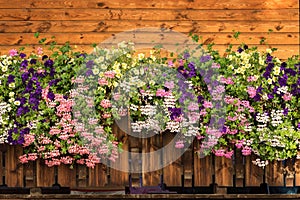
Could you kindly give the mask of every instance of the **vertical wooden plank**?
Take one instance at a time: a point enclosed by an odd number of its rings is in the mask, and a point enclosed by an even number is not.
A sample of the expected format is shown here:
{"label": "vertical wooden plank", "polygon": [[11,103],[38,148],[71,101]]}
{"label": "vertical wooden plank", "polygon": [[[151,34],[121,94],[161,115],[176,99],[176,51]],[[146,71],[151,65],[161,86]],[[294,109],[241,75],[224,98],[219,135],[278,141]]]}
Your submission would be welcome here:
{"label": "vertical wooden plank", "polygon": [[160,157],[156,157],[152,154],[149,153],[154,152],[160,149],[159,145],[159,135],[155,135],[150,138],[147,138],[143,139],[143,147],[142,151],[143,155],[142,162],[143,172],[142,177],[143,175],[143,185],[148,186],[157,186],[160,182],[160,170],[157,170],[153,171],[154,168],[156,163],[160,163]]}
{"label": "vertical wooden plank", "polygon": [[215,160],[215,172],[216,184],[218,184],[218,186],[232,186],[233,184],[233,169],[232,160],[224,157],[217,157],[216,155]]}
{"label": "vertical wooden plank", "polygon": [[244,163],[245,159],[240,150],[236,150],[235,155],[235,170],[236,186],[239,187],[243,187],[244,183],[244,179],[245,167]]}
{"label": "vertical wooden plank", "polygon": [[286,162],[286,186],[291,187],[294,185],[295,173],[294,162],[296,162],[292,159],[288,159]]}
{"label": "vertical wooden plank", "polygon": [[208,156],[201,158],[200,158],[197,156],[195,156],[194,159],[194,170],[195,182],[195,186],[209,186],[212,182],[212,170],[213,172],[212,165],[212,156]]}
{"label": "vertical wooden plank", "polygon": [[106,172],[107,168],[105,165],[101,164],[97,164],[94,168],[89,168],[88,172],[89,176],[88,181],[88,187],[94,188],[97,187],[102,187],[106,185],[107,183],[107,176]]}
{"label": "vertical wooden plank", "polygon": [[36,176],[37,174],[37,187],[51,187],[53,185],[55,181],[54,176],[54,167],[48,167],[48,166],[44,164],[44,160],[39,159],[37,162],[36,167],[37,167],[37,171]]}
{"label": "vertical wooden plank", "polygon": [[295,161],[295,165],[294,163],[296,173],[295,176],[295,184],[296,186],[300,186],[300,159],[296,159]]}
{"label": "vertical wooden plank", "polygon": [[129,149],[128,142],[128,137],[125,132],[126,132],[128,127],[125,123],[127,121],[123,121],[119,123],[123,123],[122,128],[122,130],[116,125],[113,126],[113,132],[117,137],[123,144],[122,149],[124,150],[123,151],[116,160],[115,162],[111,161],[110,164],[111,168],[109,170],[110,182],[108,183],[112,186],[123,186],[128,185],[128,173],[129,169],[128,160],[129,159],[128,154],[128,147]]}
{"label": "vertical wooden plank", "polygon": [[22,187],[23,185],[23,166],[19,161],[19,155],[20,157],[23,153],[23,150],[21,146],[8,146],[7,152],[6,155],[6,182],[8,186],[13,187]]}
{"label": "vertical wooden plank", "polygon": [[3,177],[5,174],[5,167],[3,161],[3,156],[2,158],[3,154],[3,153],[5,150],[5,144],[1,144],[0,147],[0,185],[4,184],[3,183]]}
{"label": "vertical wooden plank", "polygon": [[58,166],[58,182],[62,187],[66,187],[75,188],[76,186],[76,170],[70,168],[70,165],[60,164],[62,165]]}
{"label": "vertical wooden plank", "polygon": [[260,185],[263,181],[263,169],[261,167],[257,167],[259,166],[253,164],[252,161],[256,159],[256,156],[252,155],[253,156],[247,156],[246,159],[246,164],[245,168],[246,172],[246,186],[260,186]]}
{"label": "vertical wooden plank", "polygon": [[268,163],[270,164],[266,166],[266,179],[267,183],[271,186],[282,186],[285,184],[283,183],[284,177],[283,173],[284,171],[284,167],[282,162],[272,161],[274,162]]}
{"label": "vertical wooden plank", "polygon": [[25,185],[23,186],[30,187],[36,187],[36,162],[30,162],[23,165],[24,172],[23,172],[25,177],[24,182]]}
{"label": "vertical wooden plank", "polygon": [[[183,172],[182,165],[182,161],[181,157],[180,157],[172,163],[168,165],[163,168],[164,182],[167,186],[181,186],[181,175]],[[173,148],[164,149],[164,158],[165,162],[169,163],[170,156],[169,158],[168,155],[177,155],[183,150],[175,148],[175,142],[177,142],[173,140],[174,136],[172,133],[166,132],[164,133],[163,134],[163,146],[165,146],[168,144]]]}
{"label": "vertical wooden plank", "polygon": [[194,172],[193,171],[193,155],[192,157],[193,152],[191,148],[191,147],[187,149],[182,156],[183,169],[184,181],[184,186],[187,187],[191,187],[192,185],[192,176]]}
{"label": "vertical wooden plank", "polygon": [[79,165],[77,164],[75,168],[76,168],[76,186],[82,188],[83,188],[87,187],[88,181],[88,171],[87,167],[83,165]]}

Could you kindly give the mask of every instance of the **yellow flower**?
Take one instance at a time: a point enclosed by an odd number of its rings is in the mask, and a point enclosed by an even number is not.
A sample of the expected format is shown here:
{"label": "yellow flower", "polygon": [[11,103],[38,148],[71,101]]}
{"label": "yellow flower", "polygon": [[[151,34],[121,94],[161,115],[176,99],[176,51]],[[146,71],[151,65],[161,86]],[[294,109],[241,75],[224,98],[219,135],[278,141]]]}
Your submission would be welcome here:
{"label": "yellow flower", "polygon": [[153,55],[155,52],[155,50],[150,50],[150,55]]}
{"label": "yellow flower", "polygon": [[118,86],[118,82],[116,81],[114,81],[113,84],[114,87],[117,87]]}
{"label": "yellow flower", "polygon": [[2,72],[6,72],[8,69],[8,67],[6,66],[2,66]]}
{"label": "yellow flower", "polygon": [[119,69],[120,65],[120,63],[116,61],[113,66],[113,68],[114,70]]}
{"label": "yellow flower", "polygon": [[138,54],[138,60],[140,60],[144,59],[145,55],[143,53],[139,53],[141,54]]}
{"label": "yellow flower", "polygon": [[150,80],[149,83],[150,85],[154,85],[155,83],[155,81],[154,80]]}
{"label": "yellow flower", "polygon": [[267,50],[266,48],[266,52],[270,54],[272,53],[272,51],[269,47]]}
{"label": "yellow flower", "polygon": [[275,82],[277,81],[277,77],[273,76],[272,80]]}
{"label": "yellow flower", "polygon": [[228,68],[232,70],[234,69],[233,65],[229,65]]}
{"label": "yellow flower", "polygon": [[99,73],[99,69],[97,68],[95,68],[92,70],[94,75],[98,75]]}
{"label": "yellow flower", "polygon": [[104,77],[104,72],[100,72],[99,75],[100,78]]}
{"label": "yellow flower", "polygon": [[262,65],[266,64],[265,63],[264,58],[263,60],[260,56],[259,60],[259,64]]}
{"label": "yellow flower", "polygon": [[126,54],[127,59],[128,58],[131,58],[131,54],[127,53],[129,54]]}
{"label": "yellow flower", "polygon": [[9,86],[11,88],[15,88],[15,83],[13,82],[14,83],[10,83]]}
{"label": "yellow flower", "polygon": [[245,66],[245,68],[250,68],[251,66],[250,62],[249,64],[248,62]]}
{"label": "yellow flower", "polygon": [[9,92],[9,97],[12,97],[16,94],[14,92]]}
{"label": "yellow flower", "polygon": [[14,104],[18,106],[20,105],[20,101],[16,100],[18,101],[14,101]]}
{"label": "yellow flower", "polygon": [[156,61],[156,57],[152,55],[149,57],[154,61]]}
{"label": "yellow flower", "polygon": [[272,84],[272,79],[270,78],[267,80],[268,84]]}
{"label": "yellow flower", "polygon": [[274,66],[274,73],[275,75],[279,75],[280,73],[280,67],[276,66],[275,68]]}
{"label": "yellow flower", "polygon": [[127,69],[127,63],[122,63],[122,67],[123,69]]}

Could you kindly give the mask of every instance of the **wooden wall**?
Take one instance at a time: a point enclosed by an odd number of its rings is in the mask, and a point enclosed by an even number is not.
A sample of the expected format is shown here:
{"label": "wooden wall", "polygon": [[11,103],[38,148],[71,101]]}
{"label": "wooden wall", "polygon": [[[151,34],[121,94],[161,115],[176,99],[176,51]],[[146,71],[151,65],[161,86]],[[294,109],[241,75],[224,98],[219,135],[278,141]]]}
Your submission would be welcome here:
{"label": "wooden wall", "polygon": [[[140,174],[131,172],[133,186],[140,186],[140,177],[144,186],[157,186],[160,182],[160,175],[163,174],[163,181],[169,186],[182,186],[183,183],[185,187],[197,186],[209,186],[212,182],[216,183],[219,187],[218,193],[222,193],[226,192],[225,187],[232,186],[242,187],[245,186],[258,186],[265,180],[271,186],[300,186],[300,160],[294,161],[290,160],[283,162],[273,162],[264,169],[252,164],[252,161],[256,159],[254,156],[250,157],[244,157],[237,151],[233,160],[220,157],[209,156],[204,158],[199,158],[192,152],[192,146],[176,161],[160,170]],[[102,189],[106,190],[110,189],[123,188],[129,185],[129,173],[116,170],[112,168],[107,168],[104,164],[99,164],[93,169],[77,165],[71,170],[69,166],[63,165],[56,167],[48,167],[40,160],[35,162],[31,162],[23,165],[18,162],[18,158],[22,153],[22,147],[17,147],[5,145],[0,145],[0,185],[4,183],[11,187],[51,187],[55,182],[55,177],[57,174],[58,182],[61,186],[67,186],[73,189]],[[165,144],[171,142],[173,137],[169,132],[163,135],[141,140],[129,137],[124,143],[124,149],[133,152],[144,152],[154,151],[161,147],[161,139]],[[129,163],[129,157],[132,161],[132,166],[135,167],[140,163],[143,169],[155,167],[157,158],[134,158],[128,153],[118,160],[125,168]],[[168,152],[164,155],[168,155],[173,152]],[[163,158],[168,160],[167,156]]]}
{"label": "wooden wall", "polygon": [[[6,54],[9,49],[28,44],[36,44],[37,40],[33,36],[33,32],[41,32],[43,37],[50,38],[54,35],[59,44],[69,41],[80,50],[91,51],[91,43],[99,43],[115,34],[126,30],[145,27],[165,27],[186,34],[190,32],[196,33],[202,36],[205,43],[214,42],[217,49],[224,50],[228,43],[237,44],[244,42],[265,49],[265,45],[259,45],[262,38],[267,38],[266,42],[272,47],[279,48],[278,56],[283,59],[295,54],[299,54],[299,0],[230,0],[226,1],[212,0],[170,0],[166,1],[156,0],[89,0],[82,1],[72,0],[28,0],[24,1],[16,0],[0,0],[0,54]],[[241,31],[240,40],[236,41],[232,36],[232,30]],[[274,32],[268,33],[270,29]]]}
{"label": "wooden wall", "polygon": [[[9,49],[17,48],[26,44],[37,46],[37,40],[33,37],[33,33],[40,32],[42,37],[50,38],[54,35],[59,45],[69,41],[80,50],[91,51],[91,43],[98,43],[122,31],[145,27],[168,28],[186,34],[192,32],[203,36],[203,43],[215,42],[216,48],[223,51],[229,43],[236,44],[244,42],[250,45],[257,45],[262,49],[269,47],[275,47],[279,49],[277,55],[283,59],[295,54],[299,54],[299,0],[230,0],[226,1],[214,0],[170,0],[166,1],[158,0],[53,0],[27,0],[23,1],[17,0],[0,0],[0,54],[7,54]],[[61,166],[57,169],[46,167],[41,161],[23,165],[18,164],[17,157],[22,154],[22,149],[2,145],[0,153],[0,170],[0,174],[5,175],[5,182],[10,186],[51,186],[54,182],[54,175],[57,171],[59,182],[62,186],[79,187],[114,187],[128,185],[128,174],[99,165],[94,169],[77,166],[72,170],[65,166]],[[208,185],[212,182],[213,176],[220,186],[229,186],[234,184],[238,186],[247,185],[258,185],[262,182],[263,170],[251,164],[251,158],[245,158],[237,154],[235,162],[222,158],[207,157],[200,159],[193,155],[192,151],[187,151],[184,156],[164,169],[164,180],[167,185],[181,185],[181,175],[184,175],[184,184],[191,187],[193,174],[195,186]],[[286,176],[282,174],[283,163],[274,163],[266,168],[266,181],[272,185],[295,184],[300,185],[300,174]],[[159,146],[155,138],[140,142],[138,146],[133,142],[125,142],[124,148],[130,148],[134,151],[155,151]],[[142,174],[144,185],[158,185],[161,171]],[[241,32],[240,39],[236,41],[232,36],[233,30]],[[266,38],[267,45],[260,45],[261,38]],[[149,160],[143,160],[143,165],[154,163]],[[136,183],[140,175],[136,173],[133,177]],[[138,149],[143,145],[144,149]],[[4,180],[0,179],[0,183]]]}

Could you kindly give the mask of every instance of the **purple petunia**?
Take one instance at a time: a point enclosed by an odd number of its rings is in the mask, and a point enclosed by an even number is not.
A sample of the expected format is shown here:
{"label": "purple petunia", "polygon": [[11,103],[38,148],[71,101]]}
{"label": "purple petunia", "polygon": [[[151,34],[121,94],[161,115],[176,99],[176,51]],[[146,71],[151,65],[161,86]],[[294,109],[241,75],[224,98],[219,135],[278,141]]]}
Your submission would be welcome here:
{"label": "purple petunia", "polygon": [[272,56],[268,54],[266,60],[267,64],[268,63],[272,62],[273,57]]}
{"label": "purple petunia", "polygon": [[31,59],[30,62],[30,64],[33,64],[31,65],[36,64],[37,60],[35,59]]}
{"label": "purple petunia", "polygon": [[55,69],[53,68],[51,68],[50,71],[49,75],[52,77],[54,77],[55,73]]}
{"label": "purple petunia", "polygon": [[170,117],[171,119],[172,120],[173,120],[181,116],[182,115],[182,111],[181,108],[168,108],[168,109],[171,113]]}
{"label": "purple petunia", "polygon": [[183,56],[184,59],[188,59],[190,56],[191,55],[187,52],[185,52]]}
{"label": "purple petunia", "polygon": [[281,87],[286,86],[287,82],[287,79],[284,77],[280,77],[278,80],[278,82]]}
{"label": "purple petunia", "polygon": [[28,65],[28,60],[23,60],[20,65],[21,67],[26,68]]}
{"label": "purple petunia", "polygon": [[203,56],[200,58],[200,62],[203,63],[207,62],[212,59],[210,55],[205,55],[207,56]]}
{"label": "purple petunia", "polygon": [[9,75],[8,77],[7,84],[9,84],[15,81],[14,78],[15,80],[15,76],[13,75]]}
{"label": "purple petunia", "polygon": [[86,67],[90,69],[93,67],[94,63],[94,61],[93,60],[89,60],[86,64]]}
{"label": "purple petunia", "polygon": [[44,64],[45,67],[52,67],[54,63],[53,60],[49,59],[45,61]]}
{"label": "purple petunia", "polygon": [[287,115],[289,110],[287,109],[289,108],[286,108],[283,110],[283,114],[286,116]]}
{"label": "purple petunia", "polygon": [[26,54],[24,53],[20,53],[20,55],[18,55],[22,58],[25,58],[26,56]]}
{"label": "purple petunia", "polygon": [[47,98],[48,98],[53,101],[55,98],[55,96],[53,92],[48,92]]}
{"label": "purple petunia", "polygon": [[268,99],[273,99],[274,97],[274,95],[272,93],[267,95],[268,97]]}

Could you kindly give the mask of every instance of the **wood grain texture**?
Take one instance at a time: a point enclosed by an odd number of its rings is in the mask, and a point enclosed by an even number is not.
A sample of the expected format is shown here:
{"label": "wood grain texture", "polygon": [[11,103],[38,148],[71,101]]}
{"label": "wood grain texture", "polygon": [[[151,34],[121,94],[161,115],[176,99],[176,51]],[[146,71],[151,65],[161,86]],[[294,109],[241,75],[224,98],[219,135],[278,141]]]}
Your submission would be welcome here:
{"label": "wood grain texture", "polygon": [[[288,45],[284,44],[286,45],[254,45],[257,46],[259,51],[264,51],[268,48],[277,48],[277,51],[274,52],[273,55],[283,60],[285,60],[293,55],[299,55],[300,46],[296,44],[292,45]],[[90,45],[71,45],[74,49],[74,51],[91,53],[93,51],[93,47]],[[9,46],[0,46],[0,54],[4,54],[7,55],[10,49],[16,49],[18,50],[22,47],[24,47],[24,46],[20,45],[13,45]],[[226,45],[214,45],[213,49],[218,50],[219,50],[221,55],[225,53],[225,51],[228,46]],[[29,53],[37,51],[35,49],[41,45],[33,45],[31,46],[26,46],[24,51],[22,52]],[[51,52],[46,48],[45,47],[44,51],[46,54]],[[238,45],[233,45],[233,48],[237,49]],[[139,49],[139,46],[136,46],[136,49]]]}
{"label": "wood grain texture", "polygon": [[252,155],[253,156],[250,156],[246,157],[246,168],[245,166],[246,173],[246,177],[245,183],[246,181],[246,186],[259,186],[263,181],[263,170],[261,167],[257,167],[259,166],[253,164],[252,161],[256,159],[256,157]]}
{"label": "wood grain texture", "polygon": [[58,183],[63,187],[69,187],[73,188],[76,187],[76,170],[72,168],[72,170],[69,165],[67,165],[61,164],[58,168]]}
{"label": "wood grain texture", "polygon": [[6,159],[5,163],[6,163],[5,167],[6,173],[6,184],[10,187],[22,187],[23,185],[23,166],[19,161],[19,155],[20,157],[23,153],[23,150],[21,146],[8,146],[6,154]]}
{"label": "wood grain texture", "polygon": [[171,1],[149,0],[138,0],[140,1],[132,0],[116,0],[112,1],[106,0],[90,0],[86,1],[68,0],[61,1],[51,0],[41,0],[37,1],[33,0],[22,1],[16,0],[11,0],[9,4],[5,0],[0,0],[0,8],[16,8],[16,6],[20,8],[103,8],[107,9],[112,8],[129,8],[136,9],[141,8],[145,9],[149,8],[164,9],[267,9],[290,8],[299,8],[299,1],[296,0],[282,1],[267,0],[263,1],[259,0],[245,1],[236,0],[224,1],[213,0],[209,1],[205,1],[200,0],[192,1],[183,0]]}
{"label": "wood grain texture", "polygon": [[[70,33],[66,34],[60,33],[50,33],[52,34],[45,33],[41,34],[39,38],[47,38],[46,43],[47,45],[52,41],[56,41],[60,45],[61,45],[68,41],[72,44],[78,44],[87,45],[95,43],[100,45],[102,41],[110,38],[114,38],[119,41],[127,41],[125,40],[137,41],[136,44],[143,42],[143,38],[146,37],[148,42],[152,41],[153,46],[158,43],[163,44],[172,44],[173,40],[172,41],[173,32],[163,34],[159,32],[139,32],[139,35],[135,34],[123,32],[119,33],[106,32],[104,33],[87,33],[83,34],[77,33]],[[237,40],[234,38],[232,33],[195,33],[201,37],[200,41],[204,44],[214,43],[218,45],[235,44],[240,44],[243,42],[249,45],[254,45],[259,44],[262,39],[265,38],[265,42],[271,45],[276,44],[282,44],[280,45],[289,44],[296,44],[299,40],[299,33],[271,33],[266,37],[264,33],[242,33]],[[30,33],[6,33],[2,35],[2,40],[1,45],[27,45],[25,44],[33,45],[38,44],[38,39],[34,38],[34,35]],[[187,39],[189,38],[188,34],[183,34],[182,37]],[[54,40],[50,38],[55,37]]]}
{"label": "wood grain texture", "polygon": [[55,181],[54,176],[54,167],[49,167],[45,165],[43,160],[38,160],[37,163],[37,187],[49,187],[53,185]]}
{"label": "wood grain texture", "polygon": [[258,9],[252,10],[197,10],[175,9],[162,10],[156,9],[29,9],[21,8],[19,9],[0,9],[0,20],[25,21],[32,20],[30,21],[50,20],[48,19],[66,21],[99,20],[99,19],[106,20],[138,20],[142,21],[146,20],[185,21],[196,20],[225,21],[223,20],[230,21],[242,20],[251,21],[283,21],[298,20],[299,16],[299,9],[287,9],[265,10]]}
{"label": "wood grain texture", "polygon": [[233,172],[234,168],[233,167],[232,161],[231,159],[227,159],[224,157],[215,157],[215,172],[216,182],[218,185],[219,186],[232,186],[233,184]]}
{"label": "wood grain texture", "polygon": [[268,36],[267,32],[271,29],[276,33],[278,32],[285,33],[291,32],[292,33],[299,33],[299,20],[281,21],[280,20],[274,21],[240,21],[242,20],[230,21],[223,20],[217,21],[203,20],[199,21],[193,20],[185,21],[175,20],[171,21],[159,20],[160,21],[152,20],[147,21],[135,20],[105,20],[100,18],[93,21],[89,20],[67,21],[56,20],[34,21],[12,21],[8,20],[0,21],[0,33],[32,33],[36,32],[45,33],[81,33],[83,34],[92,32],[95,33],[105,33],[107,32],[116,33],[128,30],[143,28],[158,28],[171,29],[178,32],[187,33],[193,32],[200,33],[231,33],[235,30],[244,33],[263,33]]}
{"label": "wood grain texture", "polygon": [[283,183],[284,179],[283,172],[283,167],[284,167],[282,162],[271,162],[273,163],[267,166],[266,167],[266,179],[267,183],[271,185],[272,186],[281,186],[285,185]]}
{"label": "wood grain texture", "polygon": [[[99,44],[108,38],[113,38],[123,31],[141,28],[163,28],[182,33],[186,36],[191,32],[199,34],[205,44],[212,42],[216,44],[214,48],[223,54],[229,43],[233,43],[235,49],[239,43],[246,43],[250,46],[258,46],[259,50],[263,51],[267,48],[273,47],[279,50],[273,54],[284,60],[292,55],[299,54],[299,0],[293,0],[233,0],[225,1],[213,0],[209,1],[199,0],[180,0],[176,1],[146,0],[90,0],[86,1],[68,0],[30,0],[24,1],[14,0],[8,1],[0,0],[0,54],[7,54],[10,49],[30,44],[25,50],[26,54],[32,52],[39,44],[33,36],[34,32],[40,32],[42,37],[50,38],[54,35],[59,45],[69,40],[76,51],[92,52],[91,43]],[[143,185],[157,185],[160,181],[160,174],[164,173],[164,182],[168,185],[181,186],[181,175],[185,175],[184,184],[191,187],[191,175],[194,174],[195,186],[208,186],[212,181],[212,175],[216,175],[216,181],[219,186],[229,186],[233,184],[232,177],[235,172],[237,186],[241,186],[244,180],[247,186],[258,186],[262,181],[263,170],[250,162],[255,158],[246,158],[245,168],[241,163],[242,157],[236,157],[235,167],[231,161],[224,158],[214,158],[215,166],[212,166],[213,160],[212,156],[199,159],[189,151],[182,157],[167,166],[162,170],[153,171],[142,174]],[[99,188],[100,187],[112,187],[128,185],[128,173],[101,164],[92,169],[88,169],[83,166],[77,166],[72,170],[65,166],[60,166],[58,170],[59,182],[62,186]],[[1,153],[0,157],[0,174],[6,174],[6,183],[10,186],[22,186],[24,175],[26,186],[51,186],[54,182],[54,168],[48,168],[41,160],[22,166],[18,164],[17,159],[21,152],[20,148],[9,147],[6,155],[5,168],[1,169]],[[143,140],[134,139],[128,136],[118,128],[114,127],[113,132],[124,143],[123,147],[125,151],[148,152],[158,151],[162,144],[159,136]],[[134,159],[142,163],[133,163],[131,170],[140,167],[147,171],[152,168],[160,161],[161,157],[130,158],[130,153],[126,152],[112,165],[123,165],[125,169],[130,169],[128,159]],[[266,178],[268,183],[272,185],[283,185],[283,175],[280,170],[281,163],[274,163],[266,168]],[[153,33],[145,33],[139,40],[153,39]],[[232,38],[233,30],[241,32],[239,40]],[[172,140],[171,134],[166,133],[164,137],[164,143]],[[295,184],[300,186],[300,173],[296,173]],[[139,184],[139,174],[134,173],[135,185]],[[261,38],[266,38],[267,45],[260,45]],[[289,178],[286,183],[290,186],[294,180]],[[124,41],[133,35],[124,35]],[[166,49],[173,44],[166,42]],[[165,41],[162,35],[158,42]],[[135,48],[137,49],[146,44],[140,44]],[[167,154],[171,155],[174,151],[169,150]],[[300,162],[296,161],[296,166],[300,166]],[[43,50],[48,53],[47,46]],[[164,159],[169,159],[166,155]]]}

